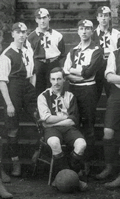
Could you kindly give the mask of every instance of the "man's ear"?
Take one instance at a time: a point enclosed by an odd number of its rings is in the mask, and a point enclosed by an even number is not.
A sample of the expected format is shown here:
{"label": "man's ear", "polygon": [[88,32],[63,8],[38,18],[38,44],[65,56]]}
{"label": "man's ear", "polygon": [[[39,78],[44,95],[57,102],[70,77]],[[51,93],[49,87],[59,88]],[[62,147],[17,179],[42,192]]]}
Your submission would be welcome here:
{"label": "man's ear", "polygon": [[95,28],[91,28],[92,32],[93,35],[94,29]]}
{"label": "man's ear", "polygon": [[14,32],[11,32],[11,35],[13,39],[14,37]]}
{"label": "man's ear", "polygon": [[49,16],[49,21],[51,21],[51,16],[49,14],[48,18]]}
{"label": "man's ear", "polygon": [[38,18],[35,18],[35,22],[38,23]]}
{"label": "man's ear", "polygon": [[79,35],[79,28],[78,26],[77,34]]}
{"label": "man's ear", "polygon": [[96,18],[99,23],[98,17],[98,15]]}

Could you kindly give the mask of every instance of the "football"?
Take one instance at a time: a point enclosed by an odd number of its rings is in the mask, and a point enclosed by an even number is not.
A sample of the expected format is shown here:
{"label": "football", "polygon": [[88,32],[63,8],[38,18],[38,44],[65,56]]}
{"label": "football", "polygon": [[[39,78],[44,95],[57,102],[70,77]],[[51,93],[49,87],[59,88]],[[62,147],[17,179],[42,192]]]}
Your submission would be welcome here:
{"label": "football", "polygon": [[79,179],[78,174],[74,171],[69,169],[65,169],[60,171],[59,171],[55,178],[55,182],[54,180],[55,185],[59,191],[66,193],[69,193],[73,192],[79,188]]}

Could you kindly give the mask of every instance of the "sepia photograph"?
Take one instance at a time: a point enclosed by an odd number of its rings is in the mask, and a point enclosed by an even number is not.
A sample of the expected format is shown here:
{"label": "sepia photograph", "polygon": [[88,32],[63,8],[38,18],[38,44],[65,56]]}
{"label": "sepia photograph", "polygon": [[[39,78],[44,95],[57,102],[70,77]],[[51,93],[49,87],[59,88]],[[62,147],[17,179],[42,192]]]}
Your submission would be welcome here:
{"label": "sepia photograph", "polygon": [[20,199],[120,199],[120,89],[120,0],[0,0],[0,198],[7,199],[9,198]]}

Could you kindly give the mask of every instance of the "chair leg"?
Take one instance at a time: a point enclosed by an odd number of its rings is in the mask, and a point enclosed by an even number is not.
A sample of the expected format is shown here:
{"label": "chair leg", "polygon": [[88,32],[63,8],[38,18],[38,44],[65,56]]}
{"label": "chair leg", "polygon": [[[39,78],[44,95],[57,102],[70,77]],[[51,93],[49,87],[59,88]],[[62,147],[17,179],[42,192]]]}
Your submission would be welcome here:
{"label": "chair leg", "polygon": [[52,176],[53,170],[54,159],[53,156],[52,156],[50,164],[49,177],[48,181],[48,185],[51,185]]}
{"label": "chair leg", "polygon": [[32,175],[33,177],[35,174],[35,173],[37,166],[38,158],[40,157],[42,149],[42,142],[39,147],[38,153],[35,161]]}

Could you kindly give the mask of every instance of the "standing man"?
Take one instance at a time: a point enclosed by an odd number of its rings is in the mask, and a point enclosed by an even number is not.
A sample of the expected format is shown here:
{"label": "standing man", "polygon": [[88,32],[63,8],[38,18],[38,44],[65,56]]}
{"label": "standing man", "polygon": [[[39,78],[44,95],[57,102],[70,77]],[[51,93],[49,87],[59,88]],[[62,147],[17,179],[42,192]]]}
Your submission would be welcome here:
{"label": "standing man", "polygon": [[68,53],[64,66],[64,71],[68,80],[69,80],[70,84],[70,90],[77,98],[78,107],[80,116],[80,122],[83,126],[84,136],[87,142],[86,157],[86,162],[89,162],[93,154],[94,138],[94,130],[95,116],[97,100],[96,84],[95,79],[96,72],[99,70],[102,57],[102,52],[100,48],[94,44],[94,43],[91,39],[91,38],[93,31],[93,23],[90,21],[85,19],[78,22],[78,34],[80,38],[81,42]]}
{"label": "standing man", "polygon": [[96,44],[97,45],[101,46],[102,49],[103,47],[104,53],[103,58],[101,61],[101,66],[99,71],[97,72],[96,77],[96,81],[98,96],[98,100],[99,100],[104,86],[105,91],[107,96],[108,97],[110,93],[110,83],[108,83],[104,77],[104,72],[106,68],[107,62],[108,57],[110,52],[115,50],[118,48],[120,40],[119,41],[120,36],[120,32],[117,30],[111,27],[111,11],[109,7],[105,6],[102,6],[98,8],[97,13],[97,20],[99,24],[97,28],[94,31],[92,38]]}
{"label": "standing man", "polygon": [[[103,141],[104,147],[105,167],[105,168],[101,173],[96,176],[98,180],[99,179],[104,179],[108,177],[113,171],[113,168],[116,154],[115,145],[115,138],[119,137],[120,123],[120,47],[119,49],[115,51],[110,53],[110,55],[108,59],[107,67],[105,72],[105,76],[107,80],[107,81],[111,83],[111,89],[110,96],[108,99],[107,104],[105,117],[104,132],[104,136]],[[104,185],[108,188],[112,188],[119,187],[120,185],[120,174],[113,182],[107,183]]]}
{"label": "standing man", "polygon": [[34,59],[36,74],[36,88],[37,96],[42,92],[48,87],[50,87],[49,76],[50,71],[52,68],[59,67],[63,66],[62,61],[65,55],[65,47],[62,34],[55,30],[50,28],[49,23],[51,19],[49,14],[48,10],[44,8],[39,8],[41,9],[36,10],[35,15],[35,20],[38,25],[38,26],[28,37],[28,39],[31,44],[32,48],[34,52]]}
{"label": "standing man", "polygon": [[76,100],[74,96],[71,92],[65,91],[64,86],[64,74],[62,69],[58,67],[56,67],[50,71],[50,76],[51,88],[46,89],[46,90],[39,95],[38,100],[38,109],[40,116],[40,117],[43,121],[44,132],[45,140],[52,150],[52,152],[54,159],[54,168],[57,169],[56,175],[59,170],[61,170],[67,168],[69,168],[68,165],[66,158],[62,150],[61,144],[63,143],[63,142],[69,146],[71,146],[73,151],[71,152],[70,157],[69,164],[70,168],[77,172],[79,172],[83,161],[83,157],[84,151],[86,147],[86,142],[83,136],[77,128],[78,122],[78,112]]}
{"label": "standing man", "polygon": [[20,22],[13,24],[12,31],[12,36],[14,41],[11,43],[7,49],[5,49],[0,58],[0,88],[5,104],[5,126],[7,131],[8,137],[8,144],[12,161],[13,161],[13,168],[12,175],[15,176],[19,176],[21,173],[21,168],[18,155],[18,141],[19,121],[19,114],[22,108],[23,108],[33,117],[37,104],[37,100],[34,86],[32,85],[35,85],[34,79],[35,81],[35,76],[33,73],[34,70],[33,53],[32,49],[31,49],[28,41],[26,41],[27,35],[27,28],[25,24]]}
{"label": "standing man", "polygon": [[[0,197],[3,198],[7,198],[5,199],[9,198],[13,198],[13,195],[7,191],[2,182],[3,181],[2,178],[2,164],[1,166],[2,162],[2,139],[0,136]],[[11,182],[7,180],[6,182]]]}

